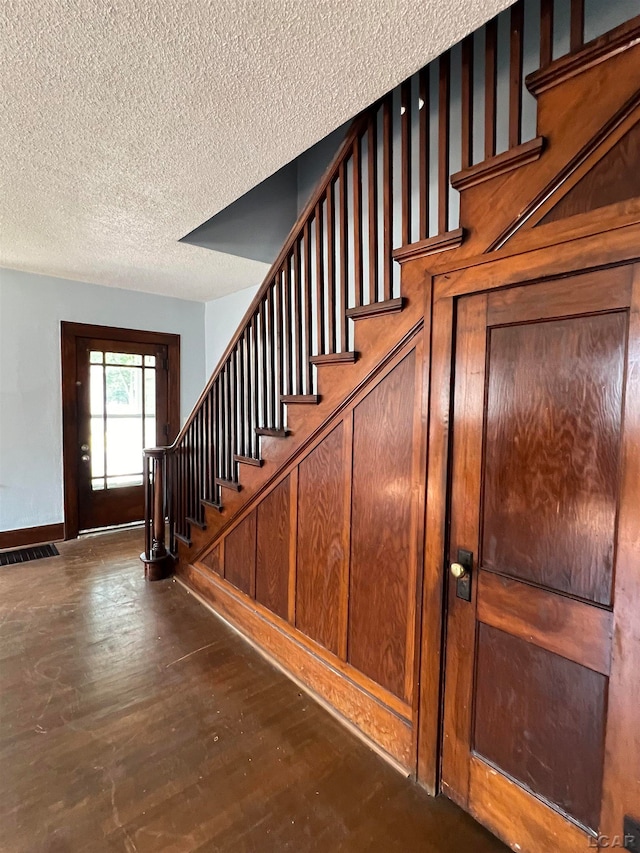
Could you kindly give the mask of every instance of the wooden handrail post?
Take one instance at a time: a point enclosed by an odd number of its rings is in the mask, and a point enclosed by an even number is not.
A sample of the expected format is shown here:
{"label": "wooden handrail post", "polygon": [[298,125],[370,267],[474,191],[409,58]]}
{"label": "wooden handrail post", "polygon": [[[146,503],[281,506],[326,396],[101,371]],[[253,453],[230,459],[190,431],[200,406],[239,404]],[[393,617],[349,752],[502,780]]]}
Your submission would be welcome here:
{"label": "wooden handrail post", "polygon": [[174,560],[172,555],[167,551],[165,535],[166,515],[167,499],[167,456],[170,449],[162,447],[144,449],[145,524],[145,549],[140,557],[145,567],[145,579],[151,581],[163,579],[171,574]]}

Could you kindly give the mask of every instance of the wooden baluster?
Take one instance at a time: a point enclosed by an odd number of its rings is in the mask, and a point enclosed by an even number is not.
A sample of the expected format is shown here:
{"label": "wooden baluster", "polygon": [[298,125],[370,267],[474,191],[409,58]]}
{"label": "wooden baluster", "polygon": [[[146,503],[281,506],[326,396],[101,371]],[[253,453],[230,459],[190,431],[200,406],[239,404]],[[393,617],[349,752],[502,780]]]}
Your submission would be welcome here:
{"label": "wooden baluster", "polygon": [[[224,402],[222,378],[222,374],[218,374],[215,381],[216,396],[215,394],[216,404],[216,476],[222,478],[223,476],[223,416]],[[219,486],[215,490],[216,500],[219,493]]]}
{"label": "wooden baluster", "polygon": [[461,97],[461,168],[466,169],[472,165],[473,155],[473,80],[474,58],[474,38],[472,34],[465,38],[462,43]]}
{"label": "wooden baluster", "polygon": [[544,67],[551,63],[553,56],[553,33],[554,11],[554,0],[541,0],[540,13],[540,68]]}
{"label": "wooden baluster", "polygon": [[303,321],[301,304],[302,300],[301,261],[300,253],[301,249],[299,238],[294,242],[293,265],[293,323],[294,327],[292,334],[296,337],[291,339],[295,339],[294,356],[294,367],[293,371],[295,379],[294,389],[291,393],[303,395],[302,358]]}
{"label": "wooden baluster", "polygon": [[496,155],[496,100],[497,78],[497,18],[486,23],[485,32],[485,150],[484,156],[486,160]]}
{"label": "wooden baluster", "polygon": [[244,330],[243,337],[245,389],[244,398],[244,443],[242,452],[244,456],[252,457],[252,442],[251,438],[252,428],[252,415],[251,411],[252,389],[252,366],[251,343],[251,324],[249,323]]}
{"label": "wooden baluster", "polygon": [[336,352],[336,319],[335,296],[336,285],[335,228],[335,203],[334,182],[330,180],[326,192],[326,228],[327,250],[327,318],[328,352],[332,353]]}
{"label": "wooden baluster", "polygon": [[245,404],[246,388],[245,357],[245,333],[244,329],[236,344],[237,355],[237,430],[236,454],[246,456],[246,440],[245,436],[246,426],[246,408]]}
{"label": "wooden baluster", "polygon": [[285,371],[284,356],[283,309],[283,274],[281,270],[276,276],[274,282],[274,315],[275,319],[273,339],[275,347],[276,373],[275,377],[276,381],[274,394],[275,408],[275,414],[274,427],[283,428],[283,406],[279,400],[284,393],[284,383]]}
{"label": "wooden baluster", "polygon": [[260,307],[260,378],[261,404],[261,426],[265,427],[269,426],[267,401],[268,395],[268,381],[267,328],[267,298],[268,294],[265,294]]}
{"label": "wooden baluster", "polygon": [[271,283],[268,291],[267,308],[267,341],[269,356],[268,376],[269,384],[268,404],[269,408],[269,419],[267,426],[271,428],[277,428],[276,383],[276,351],[275,340],[276,336],[275,329],[275,278]]}
{"label": "wooden baluster", "polygon": [[283,286],[284,290],[283,311],[283,340],[282,345],[284,349],[286,357],[285,362],[285,375],[283,387],[283,393],[290,395],[294,393],[293,388],[293,361],[294,339],[295,330],[293,326],[291,308],[291,256],[287,256],[283,271]]}
{"label": "wooden baluster", "polygon": [[322,206],[319,202],[315,208],[315,240],[316,274],[315,280],[316,288],[316,308],[317,354],[324,354],[325,334],[324,277],[324,254],[323,211]]}
{"label": "wooden baluster", "polygon": [[509,149],[518,146],[521,141],[523,60],[524,0],[519,0],[511,7],[510,18],[510,67],[509,90]]}
{"label": "wooden baluster", "polygon": [[429,187],[430,177],[429,173],[430,157],[430,102],[429,79],[429,66],[421,69],[419,73],[419,96],[421,104],[419,115],[419,191],[420,205],[419,228],[419,239],[425,239],[429,237]]}
{"label": "wooden baluster", "polygon": [[340,347],[342,352],[347,352],[349,347],[348,334],[348,319],[345,313],[348,307],[348,236],[347,225],[348,221],[347,200],[347,188],[346,167],[343,159],[339,166],[339,237],[340,277]]}
{"label": "wooden baluster", "polygon": [[570,15],[570,52],[578,51],[583,46],[584,40],[584,0],[571,0]]}
{"label": "wooden baluster", "polygon": [[228,479],[234,481],[235,479],[235,465],[233,458],[236,451],[237,441],[237,399],[236,395],[237,391],[237,381],[236,360],[237,348],[231,352],[228,362],[229,410],[229,417],[230,431],[229,440],[227,444],[227,453]]}
{"label": "wooden baluster", "polygon": [[382,125],[383,137],[383,151],[382,156],[383,162],[383,301],[391,300],[393,281],[393,189],[392,134],[392,96],[388,95],[384,100],[382,109],[383,113]]}
{"label": "wooden baluster", "polygon": [[411,114],[411,80],[403,82],[400,89],[401,137],[401,191],[402,195],[401,226],[401,240],[403,247],[411,243]]}
{"label": "wooden baluster", "polygon": [[353,251],[354,267],[355,301],[356,306],[362,305],[363,299],[362,243],[362,185],[361,162],[361,150],[360,137],[354,140],[352,149],[353,205],[353,233],[354,247]]}
{"label": "wooden baluster", "polygon": [[311,258],[310,221],[306,221],[303,230],[304,254],[304,324],[305,346],[306,368],[306,394],[313,394],[313,367],[310,361],[312,354],[312,313],[311,309],[312,295],[312,262]]}
{"label": "wooden baluster", "polygon": [[443,234],[448,231],[449,217],[449,192],[450,170],[449,166],[450,154],[449,150],[450,132],[450,53],[446,52],[439,58],[439,70],[438,149],[438,233]]}
{"label": "wooden baluster", "polygon": [[250,438],[252,449],[252,454],[255,458],[259,458],[259,440],[255,432],[256,427],[259,425],[259,402],[260,384],[259,361],[260,355],[258,335],[258,313],[256,312],[252,318],[251,322],[252,354],[252,376],[253,390],[252,413],[252,421],[250,433]]}
{"label": "wooden baluster", "polygon": [[369,272],[369,303],[377,303],[378,255],[378,187],[377,164],[377,111],[370,114],[367,136],[368,162],[368,228]]}

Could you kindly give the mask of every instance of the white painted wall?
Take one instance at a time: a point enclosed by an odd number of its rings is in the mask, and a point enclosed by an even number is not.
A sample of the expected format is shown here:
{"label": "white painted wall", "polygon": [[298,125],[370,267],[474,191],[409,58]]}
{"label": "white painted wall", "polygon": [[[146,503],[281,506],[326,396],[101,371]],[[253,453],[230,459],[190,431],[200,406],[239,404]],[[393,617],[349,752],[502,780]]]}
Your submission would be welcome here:
{"label": "white painted wall", "polygon": [[63,522],[60,326],[60,320],[173,333],[181,335],[181,417],[185,420],[205,383],[204,304],[200,303],[8,270],[0,268],[0,531]]}
{"label": "white painted wall", "polygon": [[211,376],[231,338],[236,331],[243,317],[258,289],[258,285],[256,285],[214,300],[205,303],[205,331],[206,369],[207,379]]}

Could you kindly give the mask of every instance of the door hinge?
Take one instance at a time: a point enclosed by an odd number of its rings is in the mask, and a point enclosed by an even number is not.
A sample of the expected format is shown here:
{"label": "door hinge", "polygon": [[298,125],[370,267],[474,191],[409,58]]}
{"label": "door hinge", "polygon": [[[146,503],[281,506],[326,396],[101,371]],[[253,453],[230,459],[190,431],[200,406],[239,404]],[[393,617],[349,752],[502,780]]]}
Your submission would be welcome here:
{"label": "door hinge", "polygon": [[165,371],[168,371],[169,363],[169,361],[167,357],[164,357],[160,358],[160,368]]}

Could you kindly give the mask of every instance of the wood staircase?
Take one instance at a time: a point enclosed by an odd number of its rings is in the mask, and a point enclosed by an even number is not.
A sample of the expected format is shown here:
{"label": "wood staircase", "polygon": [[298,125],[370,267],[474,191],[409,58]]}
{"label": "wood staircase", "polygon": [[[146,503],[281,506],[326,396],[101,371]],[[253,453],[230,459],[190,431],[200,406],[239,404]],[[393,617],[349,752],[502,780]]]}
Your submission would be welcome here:
{"label": "wood staircase", "polygon": [[[424,539],[428,483],[447,483],[446,448],[428,444],[430,409],[446,412],[451,400],[429,400],[432,358],[431,321],[436,314],[452,335],[455,308],[433,305],[432,279],[452,283],[471,266],[490,281],[493,259],[537,248],[530,232],[556,199],[570,190],[610,135],[612,145],[633,123],[638,106],[637,51],[640,17],[583,46],[584,4],[572,3],[570,56],[552,60],[553,3],[540,3],[540,69],[526,79],[523,70],[523,2],[504,13],[510,25],[509,148],[497,152],[497,23],[492,22],[356,118],[344,142],[301,215],[178,438],[161,460],[154,449],[148,472],[148,531],[145,561],[151,577],[164,575],[176,557],[179,578],[402,766],[416,772],[429,790],[437,790],[442,590],[439,579],[422,577],[425,561],[441,564],[445,539]],[[473,50],[484,47],[484,118],[482,156],[474,163],[473,94],[478,84]],[[538,100],[538,119],[532,138],[522,141],[522,97],[527,84]],[[460,156],[452,157],[451,126],[454,103],[461,108]],[[423,741],[432,745],[432,756],[418,763],[418,710]],[[588,111],[578,107],[598,86],[609,93]],[[394,477],[393,457],[401,458],[407,442],[412,446],[402,476]],[[161,518],[153,488],[155,478],[168,486]],[[388,543],[408,535],[400,550],[381,547],[380,529],[389,527]],[[461,193],[459,222],[452,214],[453,183]],[[169,555],[162,544],[165,511],[170,521]],[[306,542],[301,519],[312,528],[315,509],[319,520]],[[310,618],[308,603],[316,594],[319,615]],[[362,473],[368,440],[376,451]],[[317,509],[309,478],[310,470],[318,482]],[[420,681],[430,692],[428,701],[418,695]],[[432,654],[427,664],[419,658],[424,648]],[[445,526],[446,506],[437,507]],[[376,433],[376,418],[386,437]]]}

